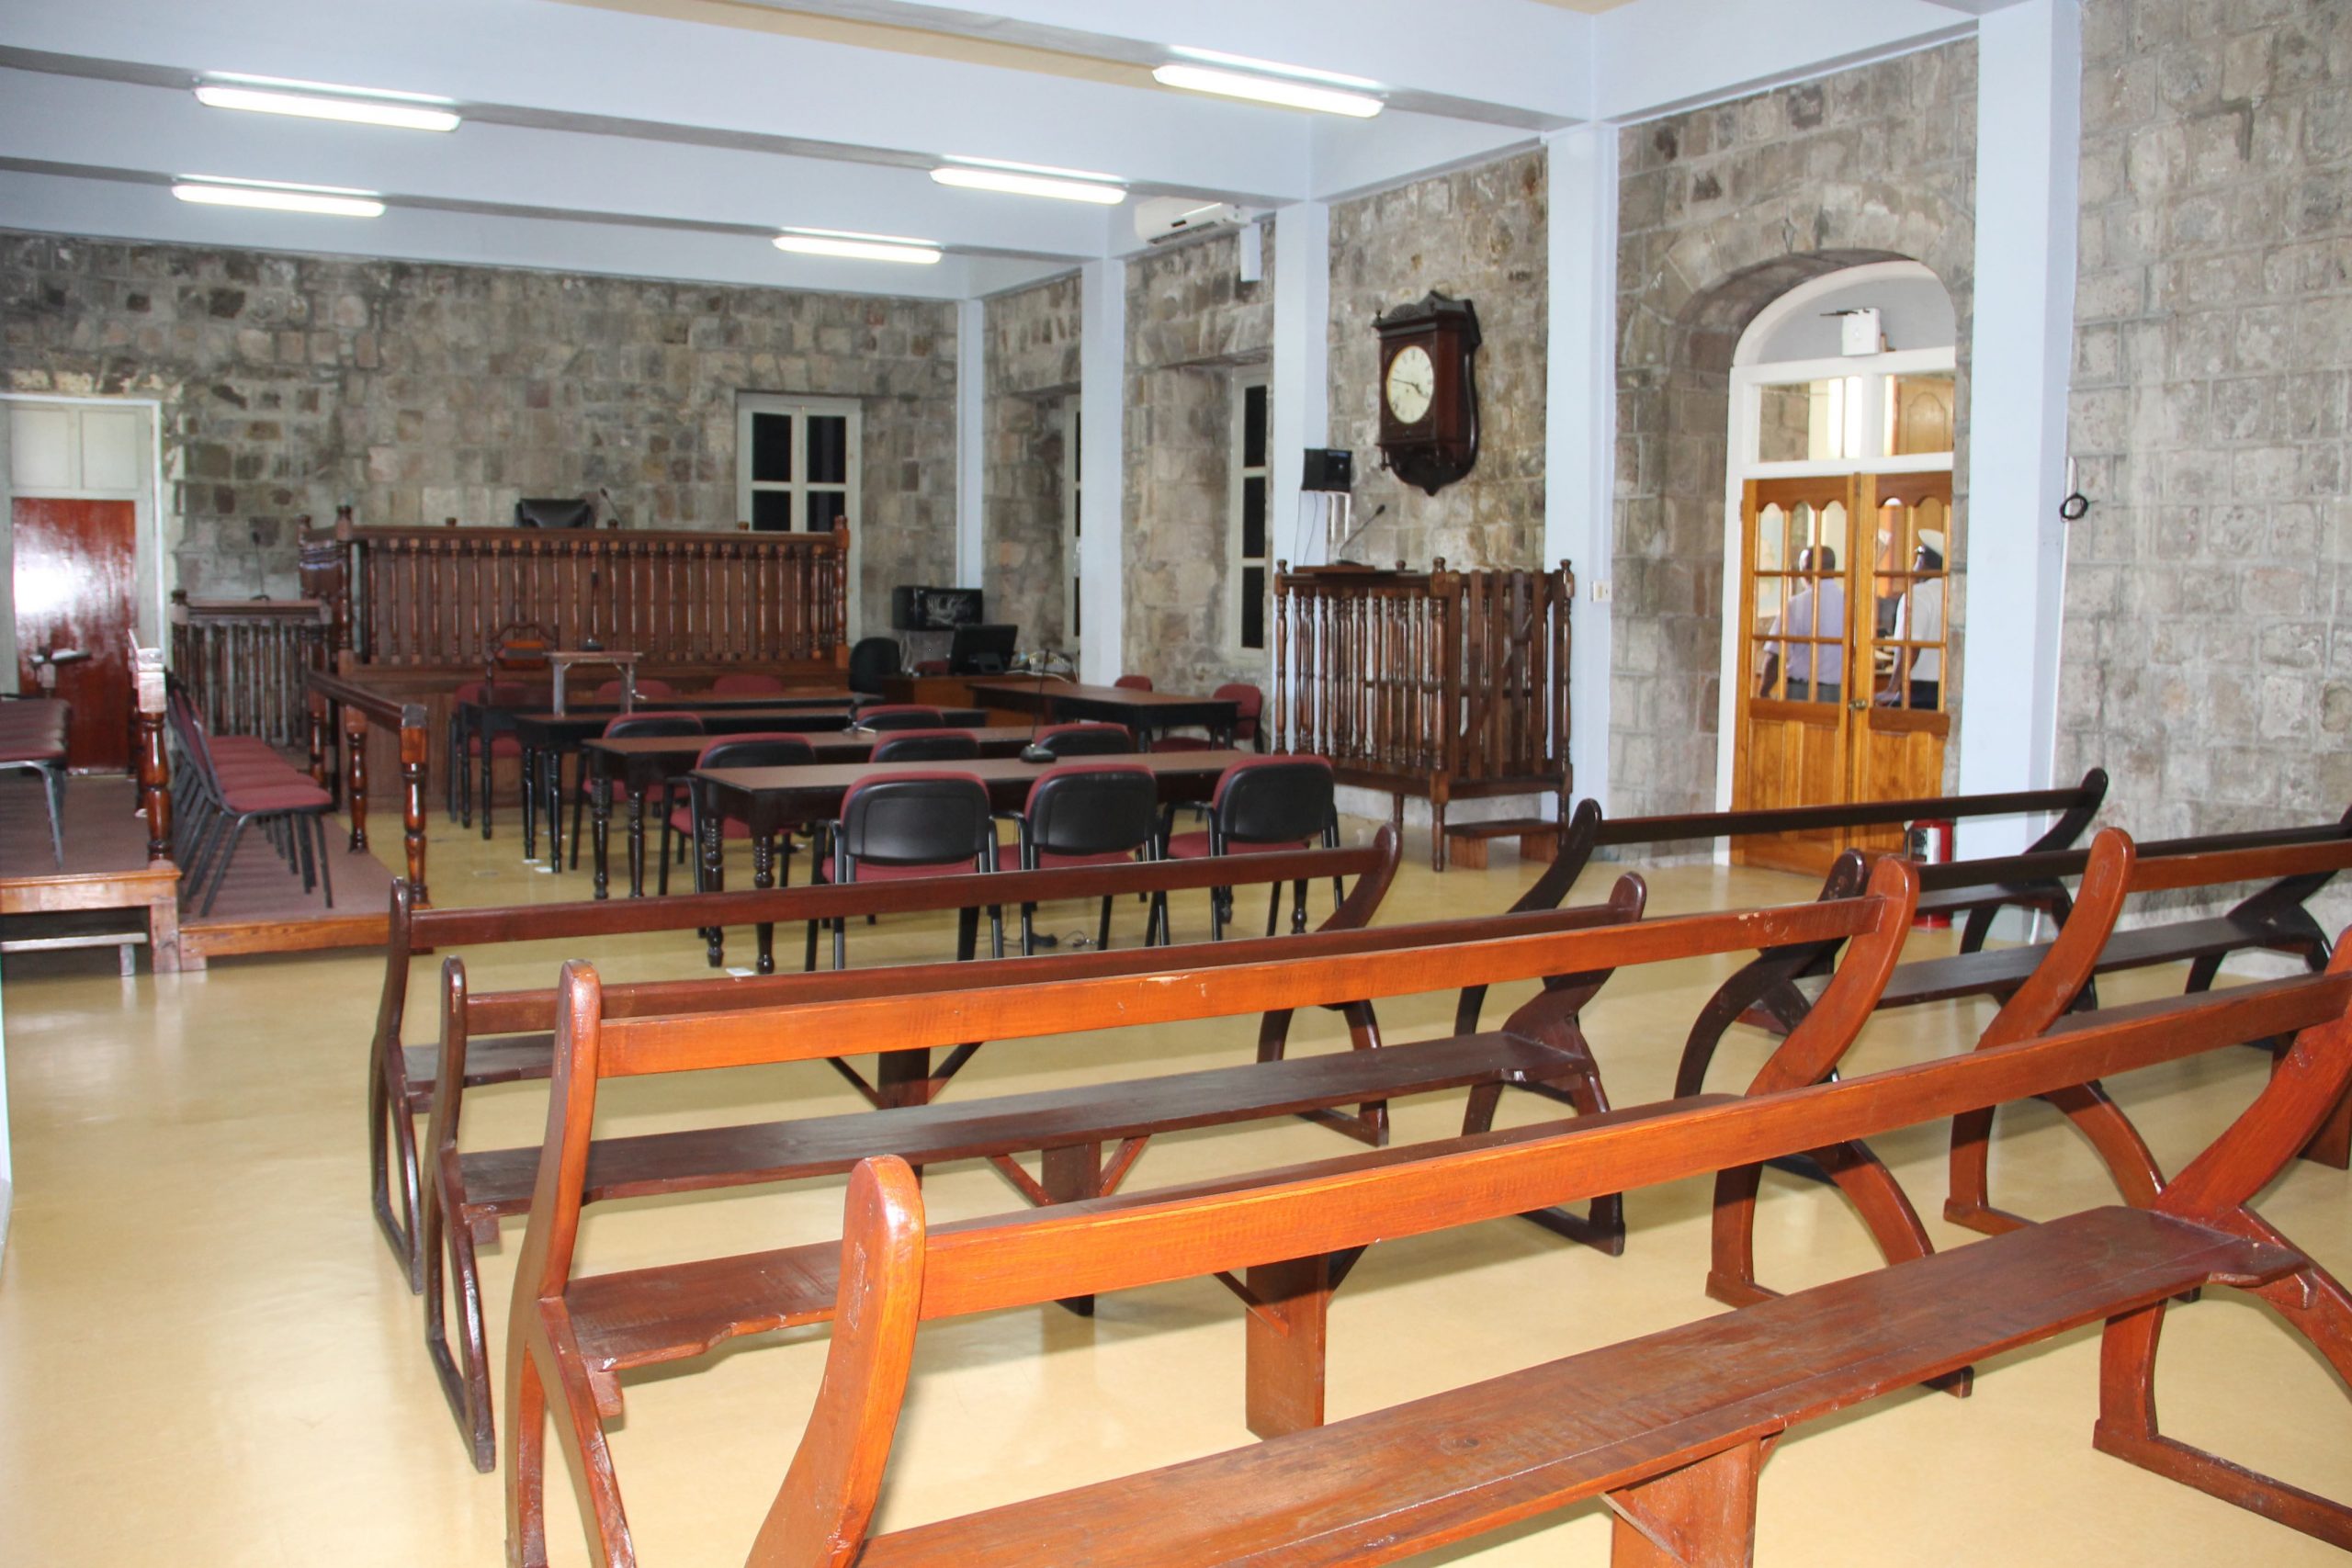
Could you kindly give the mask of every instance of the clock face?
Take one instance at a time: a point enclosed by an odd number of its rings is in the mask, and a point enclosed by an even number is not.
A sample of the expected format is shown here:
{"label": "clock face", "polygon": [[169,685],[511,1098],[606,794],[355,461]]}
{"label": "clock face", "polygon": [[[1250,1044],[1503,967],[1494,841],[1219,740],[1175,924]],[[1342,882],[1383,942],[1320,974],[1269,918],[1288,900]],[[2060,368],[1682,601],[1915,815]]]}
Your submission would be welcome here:
{"label": "clock face", "polygon": [[1385,384],[1385,394],[1389,412],[1399,423],[1410,425],[1419,422],[1429,412],[1435,390],[1434,365],[1427,349],[1417,344],[1400,349],[1390,362]]}

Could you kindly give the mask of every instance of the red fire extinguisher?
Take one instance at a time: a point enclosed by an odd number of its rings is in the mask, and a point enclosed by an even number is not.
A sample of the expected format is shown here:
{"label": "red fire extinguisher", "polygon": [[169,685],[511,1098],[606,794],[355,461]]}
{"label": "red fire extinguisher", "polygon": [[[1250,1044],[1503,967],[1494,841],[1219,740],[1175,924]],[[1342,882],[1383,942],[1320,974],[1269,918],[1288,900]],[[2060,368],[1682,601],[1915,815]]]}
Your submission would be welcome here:
{"label": "red fire extinguisher", "polygon": [[[1949,819],[1921,819],[1911,822],[1906,828],[1906,857],[1916,861],[1931,863],[1947,863],[1954,858],[1954,823]],[[1920,929],[1948,929],[1952,922],[1949,913],[1925,913],[1915,917],[1915,927]]]}

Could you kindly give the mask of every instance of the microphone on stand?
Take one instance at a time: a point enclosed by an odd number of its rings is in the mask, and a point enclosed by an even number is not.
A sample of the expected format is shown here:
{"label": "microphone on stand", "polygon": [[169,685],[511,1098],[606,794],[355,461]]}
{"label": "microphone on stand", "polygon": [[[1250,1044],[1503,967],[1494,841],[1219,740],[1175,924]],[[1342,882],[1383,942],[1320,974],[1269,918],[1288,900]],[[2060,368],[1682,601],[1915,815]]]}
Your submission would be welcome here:
{"label": "microphone on stand", "polygon": [[1333,564],[1338,564],[1347,548],[1375,521],[1388,510],[1385,502],[1377,506],[1359,524],[1343,537],[1331,552]]}
{"label": "microphone on stand", "polygon": [[1029,740],[1019,754],[1021,761],[1032,763],[1050,763],[1057,760],[1053,752],[1038,744],[1038,738],[1045,716],[1044,687],[1055,663],[1068,663],[1057,653],[1048,649],[1032,650],[1029,659],[1030,670],[1035,679],[1035,703],[1033,712],[1032,731]]}

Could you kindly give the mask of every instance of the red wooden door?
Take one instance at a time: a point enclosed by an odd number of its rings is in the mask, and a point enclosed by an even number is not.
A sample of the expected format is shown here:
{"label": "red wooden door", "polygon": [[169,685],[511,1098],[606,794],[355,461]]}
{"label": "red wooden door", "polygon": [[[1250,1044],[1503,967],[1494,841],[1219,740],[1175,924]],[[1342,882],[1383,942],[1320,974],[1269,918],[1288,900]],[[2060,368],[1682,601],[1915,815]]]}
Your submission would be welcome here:
{"label": "red wooden door", "polygon": [[132,704],[129,652],[135,615],[135,503],[130,500],[68,500],[17,497],[14,502],[14,594],[20,692],[29,695],[40,690],[30,655],[59,649],[80,649],[90,658],[58,667],[57,694],[74,705],[68,761],[78,768],[123,769],[129,761],[129,716]]}

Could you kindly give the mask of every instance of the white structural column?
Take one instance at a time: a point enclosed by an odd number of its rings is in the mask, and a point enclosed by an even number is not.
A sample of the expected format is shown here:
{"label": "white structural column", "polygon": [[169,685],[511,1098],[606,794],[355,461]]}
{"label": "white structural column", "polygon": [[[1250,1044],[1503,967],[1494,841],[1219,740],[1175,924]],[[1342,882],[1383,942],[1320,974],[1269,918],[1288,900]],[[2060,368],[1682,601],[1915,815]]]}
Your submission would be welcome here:
{"label": "white structural column", "polygon": [[1280,209],[1275,216],[1273,309],[1269,444],[1271,476],[1268,521],[1272,555],[1297,565],[1323,563],[1325,544],[1320,527],[1299,528],[1302,453],[1306,447],[1322,447],[1329,442],[1329,210],[1324,202],[1302,202]]}
{"label": "white structural column", "polygon": [[986,374],[984,330],[985,304],[979,299],[966,299],[957,303],[957,342],[955,583],[962,587],[979,587],[984,581],[984,465],[986,438],[985,408]]}
{"label": "white structural column", "polygon": [[1083,426],[1080,455],[1081,540],[1080,556],[1083,629],[1080,678],[1090,682],[1109,684],[1124,668],[1124,479],[1126,263],[1114,258],[1087,263],[1081,270],[1081,411]]}
{"label": "white structural column", "polygon": [[1544,567],[1568,558],[1577,577],[1570,673],[1571,749],[1577,793],[1608,804],[1611,603],[1595,593],[1605,591],[1613,571],[1616,344],[1617,127],[1605,124],[1577,127],[1547,138],[1549,221]]}
{"label": "white structural column", "polygon": [[[2081,56],[2078,0],[2024,0],[1983,17],[1978,36],[1977,206],[1965,553],[1968,569],[1955,622],[1964,639],[1959,716],[1959,788],[1965,793],[2041,788],[2052,782],[2066,539],[2057,511],[2063,496],[2075,277]],[[1960,854],[1970,857],[2013,852],[2026,843],[2026,823],[2013,818],[1961,824]]]}

